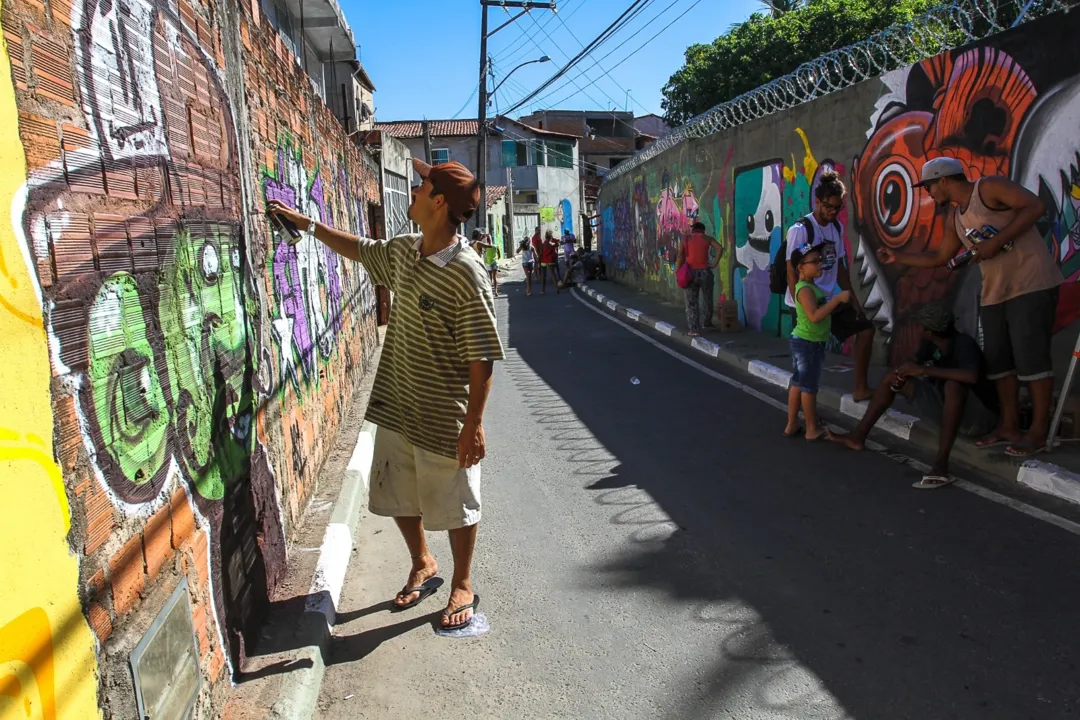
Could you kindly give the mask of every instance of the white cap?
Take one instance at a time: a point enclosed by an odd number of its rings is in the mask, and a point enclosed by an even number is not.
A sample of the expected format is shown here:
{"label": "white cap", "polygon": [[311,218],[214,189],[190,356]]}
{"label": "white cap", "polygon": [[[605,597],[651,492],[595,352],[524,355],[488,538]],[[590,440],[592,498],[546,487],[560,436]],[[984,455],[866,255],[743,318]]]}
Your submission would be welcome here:
{"label": "white cap", "polygon": [[914,187],[923,187],[927,182],[950,176],[965,175],[965,171],[963,166],[957,159],[950,157],[938,157],[928,161],[922,166],[921,175],[921,182],[917,183]]}

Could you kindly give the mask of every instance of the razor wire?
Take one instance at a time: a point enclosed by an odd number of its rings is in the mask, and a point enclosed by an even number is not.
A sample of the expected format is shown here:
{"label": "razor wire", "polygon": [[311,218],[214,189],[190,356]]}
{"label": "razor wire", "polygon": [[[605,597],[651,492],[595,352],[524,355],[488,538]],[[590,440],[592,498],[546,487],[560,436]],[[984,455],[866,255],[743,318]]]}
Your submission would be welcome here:
{"label": "razor wire", "polygon": [[788,74],[709,109],[676,128],[667,131],[651,145],[611,169],[602,179],[605,184],[638,167],[650,159],[688,139],[705,137],[778,112],[801,105],[888,72],[984,38],[1069,7],[1069,0],[1013,0],[1018,15],[1009,23],[997,0],[952,0],[906,22],[888,27],[855,44],[832,51],[814,60],[804,63]]}

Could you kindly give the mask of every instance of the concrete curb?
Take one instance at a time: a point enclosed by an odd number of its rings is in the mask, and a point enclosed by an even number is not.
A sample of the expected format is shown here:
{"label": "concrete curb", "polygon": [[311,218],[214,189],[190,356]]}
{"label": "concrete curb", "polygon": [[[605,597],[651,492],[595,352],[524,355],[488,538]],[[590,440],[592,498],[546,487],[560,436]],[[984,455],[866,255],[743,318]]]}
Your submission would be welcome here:
{"label": "concrete curb", "polygon": [[[657,320],[638,310],[624,306],[583,284],[577,287],[586,295],[613,314],[624,317],[631,322],[648,327],[695,351],[719,360],[739,370],[786,390],[789,386],[792,375],[789,371],[759,360],[746,357],[702,337],[692,337],[668,323]],[[1017,466],[1004,463],[989,464],[969,452],[962,451],[958,443],[953,452],[960,460],[974,465],[1008,483],[1018,483],[1042,493],[1080,505],[1080,475],[1050,463],[1030,459]],[[916,417],[890,409],[875,427],[932,453],[937,446],[937,430]],[[823,385],[818,393],[818,403],[857,420],[862,418],[868,404],[855,402],[851,395]]]}
{"label": "concrete curb", "polygon": [[345,478],[326,528],[304,613],[297,619],[300,648],[293,663],[298,667],[283,676],[278,698],[271,708],[268,717],[278,720],[301,720],[313,716],[325,671],[324,657],[328,649],[342,588],[352,552],[355,532],[368,489],[376,428],[370,423],[364,422],[345,474]]}

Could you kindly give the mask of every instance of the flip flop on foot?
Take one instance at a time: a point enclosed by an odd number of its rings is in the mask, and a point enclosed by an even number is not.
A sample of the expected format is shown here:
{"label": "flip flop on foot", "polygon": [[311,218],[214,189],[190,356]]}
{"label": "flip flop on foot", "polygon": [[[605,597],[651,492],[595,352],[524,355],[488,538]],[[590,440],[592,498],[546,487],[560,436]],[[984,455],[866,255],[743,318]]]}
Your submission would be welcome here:
{"label": "flip flop on foot", "polygon": [[[441,630],[456,630],[467,627],[472,623],[475,611],[478,607],[480,600],[480,596],[474,592],[472,602],[468,604],[458,607],[452,610],[444,609],[442,614],[447,622],[440,625]],[[472,610],[467,620],[458,624],[450,624],[449,621],[451,617],[462,613],[469,610]]]}
{"label": "flip flop on foot", "polygon": [[443,579],[436,576],[433,576],[420,585],[410,588],[406,586],[397,594],[397,597],[406,597],[414,593],[418,593],[418,596],[408,603],[400,604],[396,602],[392,602],[391,612],[398,612],[406,610],[416,606],[428,597],[436,592],[444,583]]}
{"label": "flip flop on foot", "polygon": [[977,449],[986,449],[1003,443],[1014,442],[998,434],[994,433],[977,440],[974,444]]}
{"label": "flip flop on foot", "polygon": [[800,426],[793,432],[789,433],[785,430],[783,435],[788,438],[795,438],[801,435],[805,432],[805,427]]}
{"label": "flip flop on foot", "polygon": [[1026,441],[1018,441],[1010,444],[1005,450],[1006,455],[1013,457],[1030,457],[1047,450],[1045,443],[1037,444]]}
{"label": "flip flop on foot", "polygon": [[918,489],[931,490],[941,488],[954,483],[956,479],[946,475],[929,474],[923,476],[921,480],[913,484],[912,487]]}
{"label": "flip flop on foot", "polygon": [[805,441],[813,443],[823,441],[827,438],[828,432],[826,431],[822,431],[821,433],[813,437],[807,436]]}

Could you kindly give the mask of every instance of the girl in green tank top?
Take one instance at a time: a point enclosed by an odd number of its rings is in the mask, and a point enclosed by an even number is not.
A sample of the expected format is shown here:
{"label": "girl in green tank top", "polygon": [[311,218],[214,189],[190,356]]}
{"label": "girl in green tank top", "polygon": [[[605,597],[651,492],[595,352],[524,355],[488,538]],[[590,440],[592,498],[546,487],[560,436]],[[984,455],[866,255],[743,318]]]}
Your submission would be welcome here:
{"label": "girl in green tank top", "polygon": [[794,292],[796,315],[796,324],[790,341],[793,365],[793,375],[789,389],[788,420],[784,434],[790,438],[803,431],[798,422],[798,415],[801,408],[806,425],[806,440],[817,441],[825,437],[825,431],[818,424],[816,413],[816,398],[823,366],[825,347],[831,333],[831,313],[850,298],[849,291],[842,291],[829,300],[814,281],[823,274],[822,255],[819,249],[802,246],[792,252],[791,263],[798,277]]}

